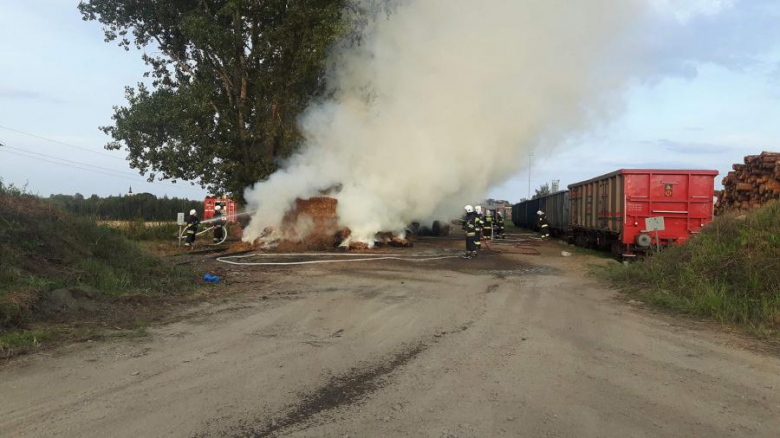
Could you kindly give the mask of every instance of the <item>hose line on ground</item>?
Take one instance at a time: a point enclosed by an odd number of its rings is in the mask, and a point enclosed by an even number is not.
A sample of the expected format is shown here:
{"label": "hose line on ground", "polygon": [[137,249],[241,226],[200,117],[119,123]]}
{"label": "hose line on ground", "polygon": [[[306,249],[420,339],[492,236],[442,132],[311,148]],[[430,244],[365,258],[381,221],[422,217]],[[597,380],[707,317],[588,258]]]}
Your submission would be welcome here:
{"label": "hose line on ground", "polygon": [[[426,255],[413,256],[398,254],[330,254],[308,253],[293,253],[267,254],[253,253],[253,254],[219,257],[215,259],[219,262],[233,265],[252,266],[284,266],[335,263],[344,263],[387,260],[395,260],[413,262],[425,262],[456,258],[460,258],[460,255],[425,256]],[[318,258],[347,257],[344,259],[336,259],[310,260],[287,262],[253,262],[235,261],[230,259],[237,259],[250,258],[253,257],[269,258],[290,257],[303,257]]]}

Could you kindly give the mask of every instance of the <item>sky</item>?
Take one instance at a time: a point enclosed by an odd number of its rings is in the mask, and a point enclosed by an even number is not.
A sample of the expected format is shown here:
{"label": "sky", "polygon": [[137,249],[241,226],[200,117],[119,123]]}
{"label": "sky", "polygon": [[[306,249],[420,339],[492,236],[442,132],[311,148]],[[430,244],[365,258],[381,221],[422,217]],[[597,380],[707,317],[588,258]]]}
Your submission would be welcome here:
{"label": "sky", "polygon": [[[490,191],[489,196],[515,202],[529,193],[529,168],[532,188],[558,179],[561,187],[621,168],[675,168],[716,169],[723,175],[746,155],[780,148],[780,0],[646,0],[652,2],[658,15],[646,33],[647,71],[626,89],[616,117],[589,132],[548,150],[536,150],[516,176]],[[105,43],[99,23],[82,21],[74,0],[0,0],[0,144],[0,176],[6,184],[27,185],[29,191],[45,196],[53,193],[115,195],[127,192],[131,184],[134,191],[199,199],[207,193],[184,182],[148,182],[128,165],[121,151],[104,151],[103,146],[109,139],[97,127],[111,124],[112,106],[125,104],[124,87],[141,81],[145,68],[138,50],[124,51],[113,43]]]}

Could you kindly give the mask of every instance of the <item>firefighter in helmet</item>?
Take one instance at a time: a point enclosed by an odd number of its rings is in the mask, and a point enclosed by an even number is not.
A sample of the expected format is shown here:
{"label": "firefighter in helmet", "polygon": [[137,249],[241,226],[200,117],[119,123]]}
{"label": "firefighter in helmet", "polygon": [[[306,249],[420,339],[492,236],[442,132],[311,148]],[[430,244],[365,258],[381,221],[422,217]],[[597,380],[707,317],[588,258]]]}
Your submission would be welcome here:
{"label": "firefighter in helmet", "polygon": [[484,217],[482,213],[482,206],[478,205],[474,207],[473,206],[475,217],[476,232],[475,239],[475,243],[477,252],[482,249],[481,245],[483,236],[482,231],[483,233],[484,221]]}
{"label": "firefighter in helmet", "polygon": [[505,224],[503,215],[496,209],[495,224],[495,228],[496,238],[505,239]]}
{"label": "firefighter in helmet", "polygon": [[494,223],[492,211],[488,208],[485,213],[485,221],[483,225],[483,234],[486,240],[493,240],[493,229]]}
{"label": "firefighter in helmet", "polygon": [[544,212],[540,210],[537,213],[539,219],[538,220],[540,231],[541,237],[544,241],[550,238],[550,230],[549,223]]}
{"label": "firefighter in helmet", "polygon": [[200,221],[196,210],[192,209],[189,213],[186,223],[186,237],[185,246],[190,246],[194,244]]}
{"label": "firefighter in helmet", "polygon": [[465,213],[465,217],[462,223],[462,227],[465,232],[466,238],[466,251],[464,258],[470,259],[477,256],[477,237],[478,231],[477,218],[477,214],[471,205],[467,205],[464,207]]}
{"label": "firefighter in helmet", "polygon": [[214,230],[213,243],[218,244],[222,242],[224,237],[224,227],[225,221],[224,219],[223,208],[220,204],[216,204],[214,208],[214,218],[213,216],[214,224]]}

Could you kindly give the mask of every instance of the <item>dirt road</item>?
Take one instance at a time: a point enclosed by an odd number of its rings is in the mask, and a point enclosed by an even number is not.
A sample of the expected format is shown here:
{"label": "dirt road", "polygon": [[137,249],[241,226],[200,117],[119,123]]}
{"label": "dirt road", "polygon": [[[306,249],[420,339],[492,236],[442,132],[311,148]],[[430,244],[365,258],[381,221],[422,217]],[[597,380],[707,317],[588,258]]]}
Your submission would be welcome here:
{"label": "dirt road", "polygon": [[[780,433],[780,358],[745,348],[740,338],[630,305],[584,274],[589,256],[560,257],[558,244],[549,244],[541,256],[490,254],[475,260],[449,259],[425,263],[393,261],[287,267],[232,267],[227,275],[232,287],[244,290],[226,302],[191,308],[179,322],[151,329],[152,336],[134,341],[80,344],[18,360],[0,369],[0,436],[146,437],[157,436],[409,436],[444,437],[541,436],[593,437],[692,436],[777,437]],[[422,244],[409,251],[429,251],[445,244]]]}

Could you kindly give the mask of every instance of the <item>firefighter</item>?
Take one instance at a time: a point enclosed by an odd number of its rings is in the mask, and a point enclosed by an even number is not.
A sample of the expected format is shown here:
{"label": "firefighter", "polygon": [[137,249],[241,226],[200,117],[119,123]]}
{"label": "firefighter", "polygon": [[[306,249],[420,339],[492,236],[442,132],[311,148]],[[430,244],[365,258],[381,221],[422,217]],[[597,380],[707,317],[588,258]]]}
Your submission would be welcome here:
{"label": "firefighter", "polygon": [[505,239],[505,225],[503,215],[498,211],[496,211],[495,221],[496,237],[498,238]]}
{"label": "firefighter", "polygon": [[475,219],[476,231],[475,240],[476,250],[479,251],[482,249],[482,244],[481,246],[483,235],[482,233],[484,225],[484,217],[482,213],[482,209],[480,205],[474,206],[475,215]]}
{"label": "firefighter", "polygon": [[189,216],[187,219],[186,236],[185,246],[190,246],[194,244],[200,221],[198,217],[197,212],[194,208],[189,212]]}
{"label": "firefighter", "polygon": [[214,233],[213,242],[216,244],[222,242],[224,235],[224,218],[221,205],[217,204],[214,209],[214,217],[213,219],[215,223],[214,228]]}
{"label": "firefighter", "polygon": [[544,212],[540,210],[537,213],[539,220],[539,226],[542,240],[546,240],[550,238],[550,232],[549,223]]}
{"label": "firefighter", "polygon": [[465,232],[466,240],[466,252],[463,258],[470,259],[477,256],[477,232],[478,228],[477,223],[477,215],[471,205],[466,205],[464,208],[466,214],[462,224],[462,227]]}
{"label": "firefighter", "polygon": [[494,223],[491,209],[487,209],[485,213],[485,222],[483,225],[483,234],[486,240],[493,240],[493,229]]}

